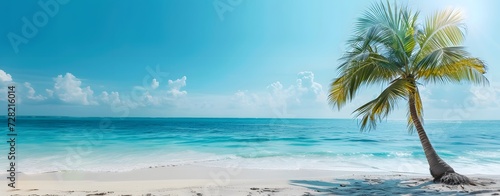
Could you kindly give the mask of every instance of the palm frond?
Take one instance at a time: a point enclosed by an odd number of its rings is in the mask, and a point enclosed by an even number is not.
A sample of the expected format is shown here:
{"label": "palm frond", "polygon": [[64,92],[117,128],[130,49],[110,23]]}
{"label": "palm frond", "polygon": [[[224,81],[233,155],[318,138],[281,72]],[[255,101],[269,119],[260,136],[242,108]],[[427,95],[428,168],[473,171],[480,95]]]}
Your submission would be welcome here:
{"label": "palm frond", "polygon": [[446,62],[432,68],[420,71],[418,78],[425,83],[450,83],[448,82],[457,83],[469,83],[483,85],[488,85],[489,83],[488,79],[484,75],[486,72],[486,66],[483,61],[477,58],[464,58],[456,61]]}
{"label": "palm frond", "polygon": [[328,98],[331,104],[339,109],[354,98],[359,88],[363,85],[367,85],[386,82],[389,82],[398,76],[397,72],[399,68],[390,63],[385,57],[373,52],[363,52],[361,51],[357,53],[349,54],[345,62],[339,66],[340,77],[335,79],[331,84],[330,91]]}
{"label": "palm frond", "polygon": [[435,68],[444,64],[450,64],[461,60],[467,58],[469,54],[464,47],[456,46],[448,47],[439,48],[435,50],[430,53],[425,57],[414,65],[414,71],[417,76],[423,72],[430,71],[435,70]]}
{"label": "palm frond", "polygon": [[379,96],[371,101],[363,105],[354,111],[356,117],[361,117],[361,121],[360,123],[362,132],[364,130],[375,129],[377,122],[387,117],[397,104],[397,101],[402,98],[404,99],[407,98],[409,92],[413,91],[415,85],[413,83],[412,79],[408,78],[398,78],[390,83],[390,84],[387,88],[383,90]]}
{"label": "palm frond", "polygon": [[420,51],[416,56],[415,61],[419,61],[433,52],[441,48],[449,47],[454,46],[458,46],[464,41],[465,37],[465,33],[466,27],[463,22],[463,18],[460,12],[456,10],[448,9],[443,11],[437,12],[433,15],[425,20],[423,30],[419,33],[417,41],[420,46]]}
{"label": "palm frond", "polygon": [[371,44],[373,44],[383,48],[382,51],[385,51],[387,57],[391,56],[393,61],[398,63],[402,66],[409,65],[409,57],[413,52],[416,44],[414,28],[415,29],[418,13],[413,13],[407,6],[398,6],[396,2],[392,8],[388,1],[387,4],[379,3],[380,4],[375,4],[363,14],[363,17],[359,18],[356,24],[355,33],[357,38],[363,37],[365,41],[369,40]]}

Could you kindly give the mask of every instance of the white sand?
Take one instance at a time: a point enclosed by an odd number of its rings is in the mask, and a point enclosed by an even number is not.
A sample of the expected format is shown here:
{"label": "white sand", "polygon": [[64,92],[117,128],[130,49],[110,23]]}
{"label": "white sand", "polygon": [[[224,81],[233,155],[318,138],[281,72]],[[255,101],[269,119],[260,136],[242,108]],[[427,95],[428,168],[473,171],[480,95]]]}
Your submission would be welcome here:
{"label": "white sand", "polygon": [[289,196],[314,195],[394,195],[448,195],[452,194],[459,195],[475,194],[484,195],[500,195],[500,176],[493,176],[477,175],[469,176],[479,185],[453,186],[433,183],[431,177],[424,175],[415,175],[388,173],[370,173],[354,171],[291,170],[259,170],[228,168],[219,168],[195,166],[180,166],[172,167],[144,169],[127,172],[106,172],[102,173],[82,172],[61,172],[30,175],[19,174],[16,189],[10,189],[5,181],[0,190],[5,195],[173,195],[191,195],[195,196],[202,195],[285,195]]}

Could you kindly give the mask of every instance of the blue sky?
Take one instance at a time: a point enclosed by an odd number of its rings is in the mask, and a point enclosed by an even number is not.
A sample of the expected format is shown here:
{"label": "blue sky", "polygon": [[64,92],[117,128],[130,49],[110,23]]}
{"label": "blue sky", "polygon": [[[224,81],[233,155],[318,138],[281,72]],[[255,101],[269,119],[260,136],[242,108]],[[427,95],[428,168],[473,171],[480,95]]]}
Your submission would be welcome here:
{"label": "blue sky", "polygon": [[[201,1],[197,0],[103,1],[40,0],[36,1],[0,1],[0,34],[4,35],[0,40],[0,84],[3,90],[9,84],[16,84],[19,101],[19,115],[107,116],[226,117],[296,117],[351,118],[351,112],[358,106],[374,97],[381,89],[369,88],[350,104],[340,111],[332,110],[325,101],[330,81],[337,75],[335,70],[356,18],[375,1],[279,0]],[[500,119],[500,80],[500,68],[495,53],[500,47],[500,38],[496,36],[500,14],[494,10],[500,3],[496,1],[448,1],[408,1],[411,7],[422,11],[421,19],[434,11],[450,7],[461,9],[464,13],[468,27],[466,46],[472,54],[481,58],[489,65],[488,77],[491,83],[490,87],[472,87],[467,85],[423,86],[421,90],[424,95],[425,119]],[[407,110],[402,103],[390,118],[403,118]],[[1,96],[0,101],[5,103],[5,96]]]}

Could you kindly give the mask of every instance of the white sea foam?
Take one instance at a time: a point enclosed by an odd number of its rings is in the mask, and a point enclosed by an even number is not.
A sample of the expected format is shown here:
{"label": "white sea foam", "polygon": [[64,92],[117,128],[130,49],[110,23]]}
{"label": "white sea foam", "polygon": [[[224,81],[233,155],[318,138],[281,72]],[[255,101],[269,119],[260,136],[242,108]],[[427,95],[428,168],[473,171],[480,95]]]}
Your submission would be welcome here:
{"label": "white sea foam", "polygon": [[[231,154],[221,154],[191,151],[185,151],[181,152],[160,154],[162,153],[157,152],[140,156],[135,155],[123,156],[112,156],[114,155],[95,157],[92,159],[83,159],[79,162],[66,162],[67,157],[50,156],[50,157],[33,158],[20,161],[18,170],[24,173],[31,174],[66,170],[100,172],[122,172],[146,168],[163,167],[185,165],[195,165],[213,167],[233,168],[256,169],[289,170],[309,170],[357,171],[374,172],[384,172],[414,174],[428,174],[428,166],[425,158],[419,159],[412,157],[407,153],[396,153],[389,154],[394,156],[383,157],[369,156],[364,154],[357,156],[336,156],[332,157],[324,156],[306,156],[302,155],[298,156],[291,155],[287,156],[274,156],[251,158],[245,158]],[[459,172],[465,174],[495,174],[500,175],[500,171],[498,171],[498,163],[486,163],[482,164],[474,159],[460,157],[450,160],[446,160]]]}

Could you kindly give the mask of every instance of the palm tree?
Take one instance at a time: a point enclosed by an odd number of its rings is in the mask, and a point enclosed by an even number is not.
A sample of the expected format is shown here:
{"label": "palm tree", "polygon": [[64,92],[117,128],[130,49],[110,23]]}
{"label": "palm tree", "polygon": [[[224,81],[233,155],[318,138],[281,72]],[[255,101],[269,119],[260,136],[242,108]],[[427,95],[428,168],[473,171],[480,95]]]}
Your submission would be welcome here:
{"label": "palm tree", "polygon": [[460,12],[455,10],[448,10],[440,11],[427,18],[420,24],[418,20],[419,12],[414,12],[406,6],[391,6],[389,2],[373,4],[356,22],[352,38],[347,41],[348,49],[340,60],[341,63],[338,68],[339,76],[332,81],[328,100],[332,105],[340,110],[344,105],[355,97],[360,87],[376,84],[386,86],[379,96],[358,108],[353,112],[360,120],[361,130],[364,131],[376,128],[376,124],[387,117],[401,99],[408,102],[408,129],[411,133],[416,129],[430,168],[430,172],[436,182],[440,182],[448,184],[467,184],[472,183],[468,178],[455,172],[453,168],[440,158],[429,141],[423,126],[423,107],[418,88],[419,85],[442,83],[467,83],[488,85],[489,81],[483,74],[486,72],[486,66],[480,59],[473,57],[460,45],[465,39],[465,26]]}

